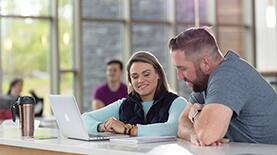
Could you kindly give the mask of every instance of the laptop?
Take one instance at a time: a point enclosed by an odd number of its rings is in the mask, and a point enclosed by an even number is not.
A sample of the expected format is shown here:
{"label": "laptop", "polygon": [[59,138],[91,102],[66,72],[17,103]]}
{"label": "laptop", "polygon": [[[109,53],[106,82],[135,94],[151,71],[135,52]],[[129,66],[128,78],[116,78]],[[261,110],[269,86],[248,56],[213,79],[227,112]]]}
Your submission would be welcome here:
{"label": "laptop", "polygon": [[128,135],[116,134],[108,132],[93,134],[88,134],[88,133],[85,127],[78,107],[75,99],[74,96],[60,95],[49,95],[49,97],[50,105],[55,116],[59,127],[63,134],[65,136],[72,139],[76,139],[89,141],[108,140],[112,138],[116,138],[129,137]]}

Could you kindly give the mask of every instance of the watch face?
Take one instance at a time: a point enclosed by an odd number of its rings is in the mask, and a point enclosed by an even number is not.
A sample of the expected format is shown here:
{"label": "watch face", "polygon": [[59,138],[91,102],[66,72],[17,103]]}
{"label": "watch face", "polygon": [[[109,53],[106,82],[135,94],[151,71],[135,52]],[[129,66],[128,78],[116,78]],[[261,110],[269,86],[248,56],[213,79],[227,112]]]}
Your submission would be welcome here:
{"label": "watch face", "polygon": [[193,124],[194,121],[194,118],[198,115],[201,110],[197,109],[199,110],[194,110],[190,113],[189,118]]}
{"label": "watch face", "polygon": [[192,118],[195,118],[198,113],[198,110],[194,111]]}
{"label": "watch face", "polygon": [[125,124],[125,128],[130,129],[133,127],[131,124]]}

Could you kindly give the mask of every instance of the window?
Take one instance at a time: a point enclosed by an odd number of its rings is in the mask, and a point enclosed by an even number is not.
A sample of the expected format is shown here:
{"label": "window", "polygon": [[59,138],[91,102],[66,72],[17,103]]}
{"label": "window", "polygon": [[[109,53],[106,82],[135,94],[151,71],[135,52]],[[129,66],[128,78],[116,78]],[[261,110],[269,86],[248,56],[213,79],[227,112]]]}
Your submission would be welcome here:
{"label": "window", "polygon": [[82,87],[83,91],[83,106],[82,108],[86,111],[91,111],[92,92],[94,88],[98,85],[106,81],[105,73],[106,67],[106,62],[110,59],[114,58],[118,59],[122,59],[123,45],[123,32],[124,22],[122,9],[123,10],[123,0],[83,0],[81,5],[82,7],[81,23],[82,35],[82,46],[83,52],[82,63],[83,71],[82,75],[83,79],[83,83]]}
{"label": "window", "polygon": [[74,79],[76,75],[76,71],[74,68],[74,62],[73,57],[74,53],[73,48],[73,37],[72,39],[73,33],[73,20],[73,7],[71,1],[72,0],[59,0],[58,10],[59,20],[59,41],[58,39],[59,45],[59,68],[60,80],[59,78],[60,84],[60,93],[62,94],[66,94],[70,95],[74,94],[73,87],[74,89]]}
{"label": "window", "polygon": [[[0,47],[0,71],[4,74],[0,74],[0,93],[5,94],[8,88],[8,83],[15,77],[21,77],[25,79],[23,94],[27,95],[29,89],[33,89],[47,100],[47,95],[51,93],[70,94],[77,94],[82,112],[91,110],[91,97],[92,89],[106,80],[105,73],[106,61],[112,58],[117,58],[126,63],[132,53],[141,50],[149,50],[156,56],[163,65],[172,88],[182,95],[188,97],[190,90],[185,85],[183,81],[177,81],[174,69],[169,59],[168,42],[170,38],[190,27],[195,25],[204,26],[212,26],[212,31],[215,35],[223,52],[230,48],[234,49],[255,66],[253,30],[251,0],[236,0],[232,1],[224,0],[103,0],[84,0],[80,1],[64,0],[0,0],[0,32],[1,36]],[[50,115],[50,107],[46,104],[46,113]]]}
{"label": "window", "polygon": [[[1,70],[3,74],[1,74],[2,83],[2,89],[1,87],[2,94],[6,94],[8,90],[9,84],[13,79],[19,77],[24,79],[23,91],[20,95],[30,95],[29,91],[34,90],[37,94],[39,96],[46,98],[50,91],[49,65],[50,37],[50,24],[51,20],[50,13],[51,12],[50,5],[51,5],[48,0],[43,0],[39,1],[31,0],[22,1],[18,0],[1,0],[0,14],[1,36],[1,61]],[[45,109],[47,109],[47,105],[45,105]]]}
{"label": "window", "polygon": [[[218,0],[176,0],[172,1],[162,0],[94,0],[84,0],[81,5],[82,7],[82,29],[83,67],[83,73],[84,107],[86,111],[91,109],[91,93],[93,88],[98,84],[105,81],[105,61],[110,58],[116,57],[122,59],[130,56],[133,52],[143,50],[149,50],[156,56],[163,65],[172,88],[177,90],[181,94],[187,97],[191,91],[185,85],[183,81],[177,81],[173,67],[170,62],[168,47],[168,42],[171,37],[198,23],[199,25],[212,26],[212,33],[216,35],[224,52],[227,47],[232,48],[242,49],[244,56],[251,57],[252,55],[247,53],[252,46],[251,43],[247,42],[246,35],[251,35],[250,27],[241,20],[244,15],[243,11],[247,5],[240,3],[246,3],[238,0],[234,1],[226,1],[222,2]],[[237,6],[231,13],[235,12],[235,16],[230,17],[230,12],[224,10],[230,10],[231,7]],[[230,45],[230,39],[234,40]],[[229,17],[233,18],[230,23]],[[98,64],[97,67],[93,64]]]}
{"label": "window", "polygon": [[115,58],[120,59],[121,57],[122,46],[121,44],[122,24],[118,23],[106,22],[105,23],[101,22],[83,22],[82,29],[83,27],[83,71],[84,69],[83,76],[84,103],[84,109],[91,110],[92,91],[96,86],[104,82],[105,82],[106,76],[105,78],[106,62],[110,59]]}
{"label": "window", "polygon": [[216,0],[216,13],[217,17],[216,22],[217,29],[216,30],[217,38],[222,52],[225,53],[230,49],[235,50],[241,57],[247,59],[251,64],[255,64],[253,59],[254,55],[253,46],[253,40],[251,39],[253,34],[251,25],[253,24],[251,19],[252,15],[251,9],[252,1],[248,0],[243,1],[237,0],[232,1],[224,0]]}
{"label": "window", "polygon": [[[19,0],[1,0],[0,6],[1,42],[0,50],[1,58],[0,69],[3,74],[0,75],[1,83],[1,87],[0,91],[3,95],[7,93],[9,82],[14,78],[19,77],[24,79],[24,83],[22,95],[30,95],[29,90],[34,90],[37,94],[39,96],[43,97],[45,102],[44,111],[44,115],[50,115],[51,113],[48,99],[48,95],[53,93],[72,94],[73,92],[73,83],[75,75],[72,45],[72,4],[71,0],[57,0],[53,1],[47,0],[27,0],[23,1]],[[52,61],[58,57],[57,62]],[[54,90],[53,86],[59,88]],[[59,21],[56,20],[59,15]],[[58,15],[54,13],[58,11]]]}

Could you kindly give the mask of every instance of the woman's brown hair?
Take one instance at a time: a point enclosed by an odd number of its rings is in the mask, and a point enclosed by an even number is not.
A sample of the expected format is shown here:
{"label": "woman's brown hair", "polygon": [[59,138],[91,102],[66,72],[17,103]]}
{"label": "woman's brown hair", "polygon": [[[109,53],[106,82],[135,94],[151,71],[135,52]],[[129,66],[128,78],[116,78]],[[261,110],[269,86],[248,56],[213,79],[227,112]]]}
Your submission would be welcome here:
{"label": "woman's brown hair", "polygon": [[[159,78],[157,86],[154,97],[154,99],[156,95],[163,91],[168,91],[168,84],[163,67],[162,66],[156,57],[151,53],[147,51],[140,51],[136,52],[132,55],[127,64],[127,68],[128,84],[131,85],[130,69],[133,63],[138,62],[142,62],[147,63],[153,66],[155,70],[159,76]],[[131,86],[131,90],[128,91],[132,93],[135,95],[140,98],[140,96]]]}

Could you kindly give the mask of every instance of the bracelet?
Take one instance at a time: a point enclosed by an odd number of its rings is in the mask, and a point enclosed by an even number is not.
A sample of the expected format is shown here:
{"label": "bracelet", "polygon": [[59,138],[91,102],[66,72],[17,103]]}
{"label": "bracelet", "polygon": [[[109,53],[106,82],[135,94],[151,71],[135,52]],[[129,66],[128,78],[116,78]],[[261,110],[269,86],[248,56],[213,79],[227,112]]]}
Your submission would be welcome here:
{"label": "bracelet", "polygon": [[124,127],[124,134],[130,135],[130,132],[131,130],[134,126],[130,124],[125,124]]}
{"label": "bracelet", "polygon": [[135,125],[134,125],[132,129],[130,129],[130,134],[128,135],[135,136],[136,136],[136,133],[135,133],[137,129]]}
{"label": "bracelet", "polygon": [[98,123],[97,128],[97,132],[101,132],[100,129],[100,125],[103,123]]}

